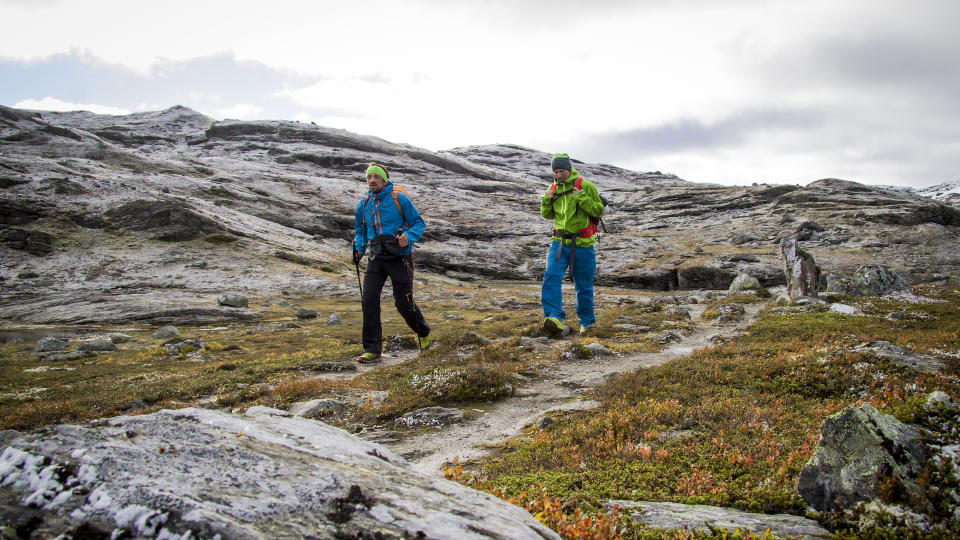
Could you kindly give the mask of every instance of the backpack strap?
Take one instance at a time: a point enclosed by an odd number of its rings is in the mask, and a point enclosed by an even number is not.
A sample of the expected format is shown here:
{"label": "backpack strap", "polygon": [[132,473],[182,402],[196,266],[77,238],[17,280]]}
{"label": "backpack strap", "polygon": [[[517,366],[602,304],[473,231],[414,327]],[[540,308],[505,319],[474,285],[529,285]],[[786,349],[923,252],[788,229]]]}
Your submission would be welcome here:
{"label": "backpack strap", "polygon": [[[406,219],[399,201],[398,189],[410,198],[404,189],[394,186],[392,193],[392,199],[396,207],[405,226],[409,229],[410,225]],[[362,203],[360,213],[362,230],[366,230],[365,208],[372,195],[368,193]]]}
{"label": "backpack strap", "polygon": [[[403,211],[399,202],[398,188],[395,185],[392,191],[392,198],[395,205],[405,226],[409,229],[409,225],[404,215]],[[409,197],[404,190],[404,193]]]}

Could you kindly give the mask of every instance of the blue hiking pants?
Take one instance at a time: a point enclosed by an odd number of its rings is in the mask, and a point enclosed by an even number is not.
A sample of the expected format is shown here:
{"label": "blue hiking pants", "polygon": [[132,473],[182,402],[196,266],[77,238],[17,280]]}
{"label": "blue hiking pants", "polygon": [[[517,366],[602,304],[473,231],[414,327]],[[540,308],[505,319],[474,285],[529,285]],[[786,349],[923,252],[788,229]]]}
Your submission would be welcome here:
{"label": "blue hiking pants", "polygon": [[[542,281],[541,299],[544,315],[548,317],[554,317],[562,321],[565,317],[565,312],[562,307],[561,284],[569,264],[571,246],[561,244],[554,239],[548,252],[546,262],[546,270]],[[593,246],[585,248],[580,246],[575,249],[572,273],[576,292],[576,309],[579,322],[581,326],[586,326],[596,323],[593,298],[593,284],[596,265],[595,251]],[[560,251],[559,260],[555,260],[558,249]]]}

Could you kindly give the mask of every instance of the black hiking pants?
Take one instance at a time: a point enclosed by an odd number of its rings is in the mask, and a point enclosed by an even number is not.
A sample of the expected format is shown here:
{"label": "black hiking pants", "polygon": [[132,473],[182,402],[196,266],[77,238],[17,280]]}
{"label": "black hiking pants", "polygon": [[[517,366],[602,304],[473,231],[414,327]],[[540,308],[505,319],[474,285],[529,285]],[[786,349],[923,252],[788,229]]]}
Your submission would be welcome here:
{"label": "black hiking pants", "polygon": [[409,255],[386,261],[376,257],[368,262],[363,282],[362,307],[363,316],[362,339],[364,351],[378,354],[382,353],[381,294],[388,276],[391,281],[396,308],[409,327],[421,338],[430,334],[430,328],[412,297],[413,275],[413,257]]}

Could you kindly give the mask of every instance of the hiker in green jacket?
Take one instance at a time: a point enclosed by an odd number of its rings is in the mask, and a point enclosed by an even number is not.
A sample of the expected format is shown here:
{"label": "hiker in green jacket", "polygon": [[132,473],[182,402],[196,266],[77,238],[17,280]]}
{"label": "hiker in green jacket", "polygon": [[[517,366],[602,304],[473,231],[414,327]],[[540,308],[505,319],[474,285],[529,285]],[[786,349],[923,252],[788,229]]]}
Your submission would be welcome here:
{"label": "hiker in green jacket", "polygon": [[569,266],[574,281],[576,294],[576,310],[579,321],[581,336],[588,334],[596,321],[593,299],[593,285],[596,263],[594,247],[597,224],[590,218],[598,218],[603,214],[604,207],[596,187],[592,182],[582,179],[566,153],[554,154],[551,165],[555,180],[541,197],[541,216],[554,221],[552,242],[547,257],[541,292],[541,301],[545,317],[543,327],[548,333],[566,335],[570,330],[563,323],[565,312],[562,307],[561,285],[565,272]]}

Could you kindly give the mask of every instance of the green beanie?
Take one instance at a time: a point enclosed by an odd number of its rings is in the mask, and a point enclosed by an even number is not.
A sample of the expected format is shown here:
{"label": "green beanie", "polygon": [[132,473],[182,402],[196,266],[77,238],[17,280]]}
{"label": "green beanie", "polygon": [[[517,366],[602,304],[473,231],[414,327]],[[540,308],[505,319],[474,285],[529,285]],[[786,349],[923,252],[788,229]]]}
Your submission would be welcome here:
{"label": "green beanie", "polygon": [[385,168],[379,165],[375,164],[370,164],[366,170],[365,175],[376,174],[382,178],[385,182],[389,182],[389,176]]}
{"label": "green beanie", "polygon": [[572,171],[572,162],[567,153],[555,153],[553,157],[551,165],[551,169],[554,170],[562,169],[563,170]]}

